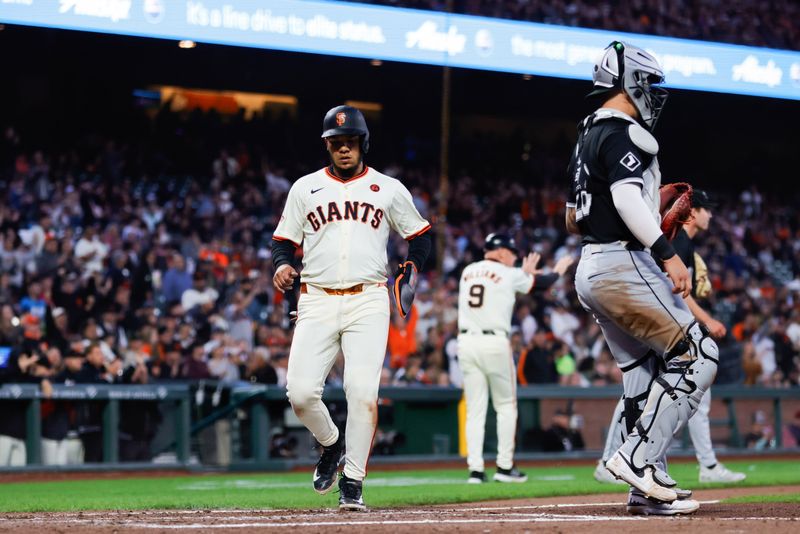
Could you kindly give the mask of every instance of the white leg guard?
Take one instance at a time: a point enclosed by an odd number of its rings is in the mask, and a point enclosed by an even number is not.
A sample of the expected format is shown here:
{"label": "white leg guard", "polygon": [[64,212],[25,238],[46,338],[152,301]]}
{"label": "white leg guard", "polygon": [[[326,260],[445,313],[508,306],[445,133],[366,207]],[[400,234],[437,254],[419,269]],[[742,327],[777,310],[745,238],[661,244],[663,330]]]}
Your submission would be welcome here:
{"label": "white leg guard", "polygon": [[[705,329],[694,321],[687,330],[686,338],[677,344],[667,356],[673,356],[669,361],[667,371],[658,377],[653,385],[643,412],[634,430],[623,445],[620,450],[630,461],[631,467],[636,470],[658,463],[663,457],[674,435],[682,429],[699,405],[702,397],[715,378],[718,362],[718,348]],[[665,479],[664,485],[670,485]]]}

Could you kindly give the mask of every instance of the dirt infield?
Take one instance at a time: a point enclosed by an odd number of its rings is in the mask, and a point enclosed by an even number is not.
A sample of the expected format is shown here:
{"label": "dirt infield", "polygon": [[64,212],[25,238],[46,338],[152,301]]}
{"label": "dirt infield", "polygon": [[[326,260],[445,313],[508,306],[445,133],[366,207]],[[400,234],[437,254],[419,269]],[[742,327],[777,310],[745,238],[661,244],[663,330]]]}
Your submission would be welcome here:
{"label": "dirt infield", "polygon": [[719,500],[742,495],[800,493],[800,486],[777,487],[741,488],[698,491],[695,497],[702,502],[700,510],[692,516],[675,518],[629,516],[626,512],[619,494],[504,501],[396,509],[376,509],[363,513],[341,513],[335,510],[181,510],[3,514],[0,523],[0,533],[40,534],[44,531],[64,533],[169,532],[211,531],[216,532],[272,532],[276,531],[341,533],[366,532],[493,532],[510,531],[573,532],[587,528],[593,533],[623,534],[658,529],[659,534],[681,533],[687,530],[702,532],[766,532],[780,534],[800,531],[800,505],[782,503],[760,504],[722,504]]}

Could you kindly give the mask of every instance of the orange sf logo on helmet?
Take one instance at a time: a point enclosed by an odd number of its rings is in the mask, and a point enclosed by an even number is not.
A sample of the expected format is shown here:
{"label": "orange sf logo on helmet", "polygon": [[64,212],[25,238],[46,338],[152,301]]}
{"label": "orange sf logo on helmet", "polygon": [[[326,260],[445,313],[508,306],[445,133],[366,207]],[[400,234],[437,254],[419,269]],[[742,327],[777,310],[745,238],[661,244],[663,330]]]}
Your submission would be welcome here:
{"label": "orange sf logo on helmet", "polygon": [[338,112],[336,115],[336,122],[338,126],[342,126],[346,121],[346,113],[344,112]]}

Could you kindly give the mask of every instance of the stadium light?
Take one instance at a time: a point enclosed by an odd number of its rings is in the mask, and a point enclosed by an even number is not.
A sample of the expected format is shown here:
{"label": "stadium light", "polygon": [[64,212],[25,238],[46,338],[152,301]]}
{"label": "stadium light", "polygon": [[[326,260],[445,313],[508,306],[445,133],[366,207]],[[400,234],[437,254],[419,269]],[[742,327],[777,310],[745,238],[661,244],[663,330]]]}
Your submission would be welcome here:
{"label": "stadium light", "polygon": [[183,49],[192,49],[196,47],[196,43],[194,41],[190,40],[183,40],[179,41],[178,46]]}

